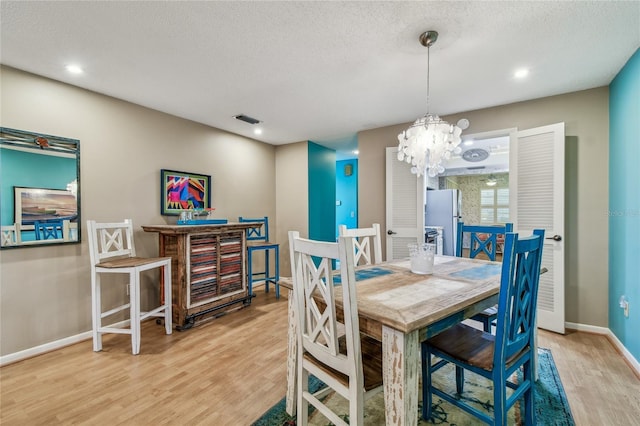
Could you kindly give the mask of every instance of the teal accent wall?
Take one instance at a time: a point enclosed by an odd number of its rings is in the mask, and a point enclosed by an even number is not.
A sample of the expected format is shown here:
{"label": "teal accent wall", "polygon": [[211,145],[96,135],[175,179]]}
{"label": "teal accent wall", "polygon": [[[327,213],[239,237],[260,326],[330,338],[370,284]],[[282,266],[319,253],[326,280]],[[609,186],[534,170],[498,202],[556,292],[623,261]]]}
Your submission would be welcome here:
{"label": "teal accent wall", "polygon": [[[338,226],[343,224],[350,228],[358,228],[358,163],[357,159],[336,161],[336,204],[335,208],[336,214],[336,223],[335,236],[338,237]],[[350,167],[351,171],[351,176],[346,176],[346,170]]]}
{"label": "teal accent wall", "polygon": [[[636,360],[640,360],[640,266],[640,190],[638,186],[640,182],[640,49],[638,49],[610,84],[609,107],[609,233],[609,328]],[[620,295],[625,295],[629,302],[629,317],[625,318],[619,304]]]}
{"label": "teal accent wall", "polygon": [[308,177],[309,221],[309,239],[325,241],[335,241],[335,232],[336,226],[335,211],[336,189],[336,156],[335,151],[309,141],[308,146]]}
{"label": "teal accent wall", "polygon": [[67,190],[66,185],[76,178],[76,159],[40,154],[2,148],[0,152],[0,168],[2,179],[0,183],[0,221],[2,225],[10,225],[14,223],[14,186]]}

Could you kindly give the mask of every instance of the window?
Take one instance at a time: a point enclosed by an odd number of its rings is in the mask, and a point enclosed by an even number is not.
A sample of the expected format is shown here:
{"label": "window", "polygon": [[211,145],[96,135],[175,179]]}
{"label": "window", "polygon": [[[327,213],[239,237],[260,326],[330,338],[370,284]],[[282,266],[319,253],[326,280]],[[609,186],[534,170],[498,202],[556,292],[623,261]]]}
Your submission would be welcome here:
{"label": "window", "polygon": [[505,223],[509,221],[509,188],[488,188],[480,190],[481,218],[481,224],[490,224]]}

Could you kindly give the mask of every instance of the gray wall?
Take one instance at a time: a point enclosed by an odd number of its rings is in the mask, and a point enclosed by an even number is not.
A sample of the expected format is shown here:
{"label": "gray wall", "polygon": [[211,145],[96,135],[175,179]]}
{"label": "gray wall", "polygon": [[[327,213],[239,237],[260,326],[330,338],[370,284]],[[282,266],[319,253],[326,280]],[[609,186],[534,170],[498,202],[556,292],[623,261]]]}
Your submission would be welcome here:
{"label": "gray wall", "polygon": [[[516,127],[522,130],[560,122],[565,122],[566,148],[565,207],[566,277],[565,283],[566,321],[604,327],[608,326],[608,258],[608,146],[609,142],[608,87],[603,87],[589,90],[453,115],[444,118],[454,123],[462,117],[469,119],[471,126],[464,133],[479,133]],[[412,123],[407,123],[362,132],[358,134],[359,164],[359,223],[371,223],[378,222],[385,225],[385,168],[384,147],[397,146],[397,135]]]}
{"label": "gray wall", "polygon": [[309,238],[309,225],[308,164],[309,160],[308,149],[308,141],[278,146],[276,150],[276,197],[278,230],[276,236],[276,241],[280,243],[280,276],[291,276],[290,257],[288,238],[288,230],[298,231],[303,238]]}
{"label": "gray wall", "polygon": [[[271,232],[277,234],[275,186],[275,147],[109,97],[6,67],[1,67],[1,124],[7,127],[79,139],[81,147],[81,174],[82,220],[92,219],[104,221],[132,218],[136,229],[135,239],[139,255],[154,256],[158,253],[157,235],[144,233],[139,226],[145,224],[175,223],[176,218],[160,216],[159,175],[161,168],[212,175],[212,205],[217,208],[215,216],[236,221],[238,216],[268,216],[272,219]],[[0,313],[1,355],[13,353],[91,330],[91,298],[88,249],[86,232],[83,228],[82,245],[74,245],[0,250]],[[145,300],[149,303],[158,296],[147,291]]]}

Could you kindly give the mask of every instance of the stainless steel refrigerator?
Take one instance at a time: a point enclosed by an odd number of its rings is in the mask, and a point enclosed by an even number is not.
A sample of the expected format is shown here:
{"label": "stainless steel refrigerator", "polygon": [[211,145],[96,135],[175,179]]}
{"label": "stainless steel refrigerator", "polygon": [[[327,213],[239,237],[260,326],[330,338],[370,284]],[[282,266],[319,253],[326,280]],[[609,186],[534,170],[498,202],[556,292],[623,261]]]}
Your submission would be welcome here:
{"label": "stainless steel refrigerator", "polygon": [[443,255],[455,256],[457,225],[458,221],[461,220],[461,191],[454,189],[448,190],[427,190],[426,195],[425,218],[425,228],[432,226],[439,226],[443,228]]}

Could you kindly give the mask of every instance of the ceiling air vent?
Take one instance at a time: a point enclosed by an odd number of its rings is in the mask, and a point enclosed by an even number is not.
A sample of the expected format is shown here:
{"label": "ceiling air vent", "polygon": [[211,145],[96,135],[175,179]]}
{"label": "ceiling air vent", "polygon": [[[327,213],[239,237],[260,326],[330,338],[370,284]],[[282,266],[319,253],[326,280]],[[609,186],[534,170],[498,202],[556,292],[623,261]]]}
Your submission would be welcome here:
{"label": "ceiling air vent", "polygon": [[463,159],[470,162],[479,162],[484,160],[488,158],[489,154],[486,150],[478,148],[473,148],[475,149],[470,149],[464,152],[462,156]]}
{"label": "ceiling air vent", "polygon": [[261,121],[243,114],[239,114],[241,115],[237,115],[233,118],[239,119],[237,120],[243,121],[250,124],[254,125],[259,123]]}

